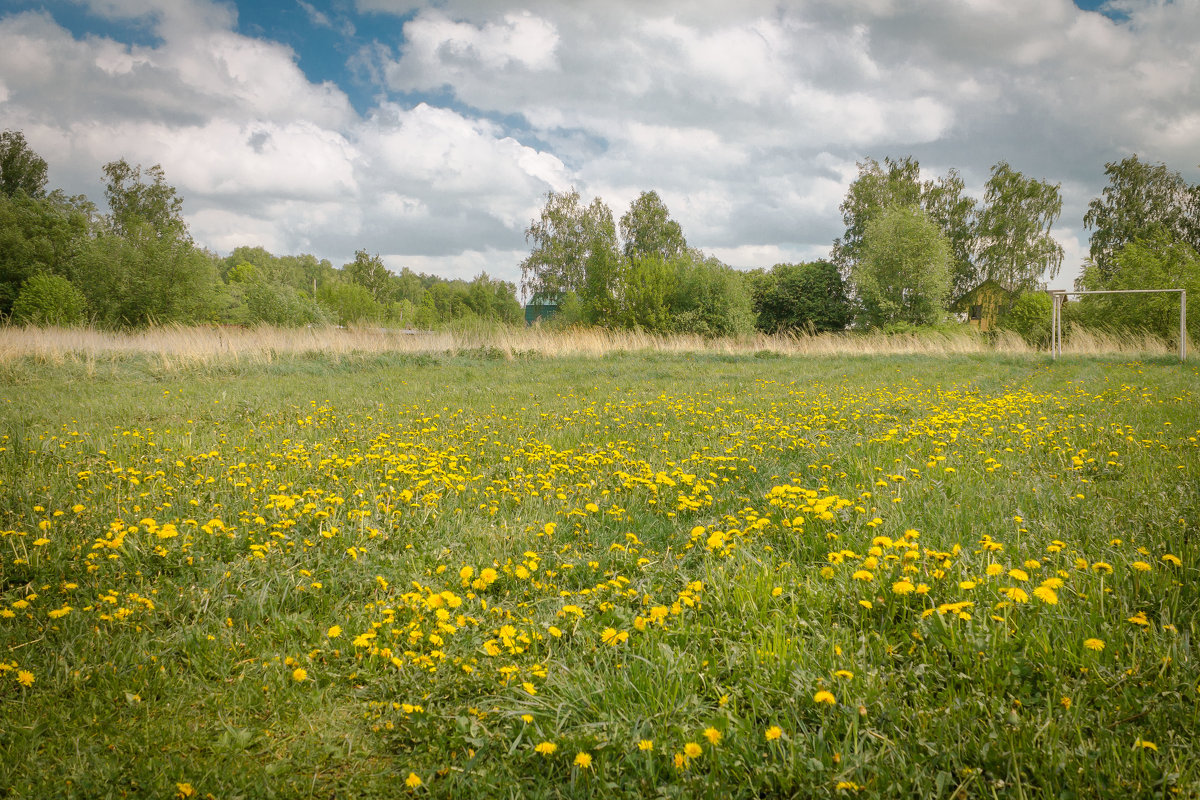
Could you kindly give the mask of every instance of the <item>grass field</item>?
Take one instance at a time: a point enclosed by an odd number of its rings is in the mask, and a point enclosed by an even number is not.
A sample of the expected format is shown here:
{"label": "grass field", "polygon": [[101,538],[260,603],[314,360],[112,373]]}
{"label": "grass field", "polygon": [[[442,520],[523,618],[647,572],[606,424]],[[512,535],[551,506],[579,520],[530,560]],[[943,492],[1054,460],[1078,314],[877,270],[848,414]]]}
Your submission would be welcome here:
{"label": "grass field", "polygon": [[58,358],[21,354],[4,360],[0,422],[0,794],[18,797],[426,797],[653,796],[1194,797],[1200,794],[1200,593],[1200,378],[1194,362],[1012,353],[864,356],[643,352],[551,357],[481,349],[462,354],[383,352],[323,356],[285,351],[266,359]]}

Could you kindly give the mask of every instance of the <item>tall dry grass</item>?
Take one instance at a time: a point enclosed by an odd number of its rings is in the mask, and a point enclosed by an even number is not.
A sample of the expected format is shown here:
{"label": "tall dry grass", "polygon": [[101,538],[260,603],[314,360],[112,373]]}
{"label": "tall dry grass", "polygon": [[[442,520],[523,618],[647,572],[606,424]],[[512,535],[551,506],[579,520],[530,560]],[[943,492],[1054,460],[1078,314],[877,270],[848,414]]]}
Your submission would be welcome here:
{"label": "tall dry grass", "polygon": [[[766,353],[793,356],[881,355],[943,355],[997,352],[1007,354],[1039,354],[1019,337],[1003,331],[993,340],[965,328],[962,332],[782,334],[711,339],[690,335],[662,335],[594,328],[563,330],[539,327],[419,333],[363,328],[236,328],[165,326],[127,332],[104,331],[91,328],[41,328],[0,326],[0,364],[29,359],[43,363],[95,363],[147,356],[166,369],[226,362],[268,363],[281,357],[313,355],[342,356],[378,354],[446,354],[479,351],[508,358],[523,356],[600,356],[615,352],[695,353],[739,355]],[[1148,335],[1125,335],[1075,329],[1065,340],[1064,355],[1160,356],[1177,352],[1176,345]]]}

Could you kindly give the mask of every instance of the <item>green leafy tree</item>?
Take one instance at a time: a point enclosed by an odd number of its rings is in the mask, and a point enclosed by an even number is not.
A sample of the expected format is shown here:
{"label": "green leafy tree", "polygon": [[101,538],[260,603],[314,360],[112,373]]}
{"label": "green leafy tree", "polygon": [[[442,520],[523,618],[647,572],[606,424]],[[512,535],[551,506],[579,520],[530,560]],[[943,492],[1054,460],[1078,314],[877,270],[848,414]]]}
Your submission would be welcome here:
{"label": "green leafy tree", "polygon": [[983,207],[979,215],[977,230],[977,263],[982,279],[993,279],[1013,290],[1030,290],[1035,288],[1043,278],[1049,279],[1057,275],[1062,263],[1063,249],[1051,236],[1051,229],[1061,212],[1062,203],[1058,185],[1028,178],[1003,161],[993,166],[986,188]]}
{"label": "green leafy tree", "polygon": [[374,299],[369,291],[359,284],[346,282],[332,282],[320,287],[318,291],[318,300],[328,312],[329,316],[343,326],[366,324],[379,320],[383,315],[384,310]]}
{"label": "green leafy tree", "polygon": [[94,231],[95,207],[83,197],[68,197],[56,190],[42,197],[32,197],[22,192],[12,196],[0,195],[0,314],[8,314],[23,283],[34,274],[46,272],[70,279],[74,276],[77,259],[82,251],[87,248]]}
{"label": "green leafy tree", "polygon": [[[588,267],[608,269],[616,260],[616,244],[615,231],[611,231],[611,212],[598,198],[589,206],[584,206],[578,192],[573,189],[568,192],[550,192],[538,219],[532,221],[525,233],[527,241],[532,241],[533,247],[529,255],[521,264],[522,286],[527,293],[557,298],[568,291],[583,295],[588,284]],[[594,296],[604,288],[604,281],[594,277],[589,293]]]}
{"label": "green leafy tree", "polygon": [[687,251],[687,244],[680,225],[670,217],[669,210],[655,191],[644,191],[632,202],[629,209],[620,219],[620,231],[623,242],[623,253],[627,259],[655,255],[667,260],[683,257]]}
{"label": "green leafy tree", "polygon": [[862,255],[865,233],[869,224],[888,209],[897,207],[920,208],[943,232],[951,249],[951,289],[957,295],[967,291],[980,281],[974,258],[978,208],[976,200],[965,194],[963,181],[957,170],[951,168],[944,177],[921,182],[919,162],[910,156],[902,159],[885,158],[883,165],[871,158],[858,164],[859,174],[851,184],[840,208],[847,231],[834,242],[830,258],[844,276],[850,276]]}
{"label": "green leafy tree", "polygon": [[10,197],[21,195],[36,198],[44,196],[47,179],[47,162],[30,149],[21,131],[6,130],[0,133],[0,194]]}
{"label": "green leafy tree", "polygon": [[845,282],[836,267],[827,260],[797,264],[778,264],[756,280],[754,308],[757,328],[768,333],[788,331],[833,331],[846,329],[852,318],[852,311]]}
{"label": "green leafy tree", "polygon": [[1105,172],[1109,182],[1099,197],[1092,200],[1084,217],[1084,226],[1092,230],[1090,245],[1091,278],[1097,289],[1119,269],[1115,259],[1119,251],[1134,239],[1151,237],[1160,228],[1176,240],[1187,243],[1194,249],[1200,249],[1200,185],[1189,187],[1179,172],[1169,170],[1163,163],[1153,164],[1141,161],[1135,153],[1119,162],[1107,162]]}
{"label": "green leafy tree", "polygon": [[864,233],[862,253],[853,274],[866,321],[871,325],[880,326],[896,323],[926,325],[938,322],[950,285],[950,246],[944,234],[921,210],[910,207],[892,207],[868,224]]}
{"label": "green leafy tree", "polygon": [[579,288],[578,295],[584,319],[589,324],[608,324],[615,318],[618,306],[617,289],[620,280],[621,260],[617,245],[616,229],[611,210],[597,197],[589,206],[584,216],[584,225],[586,248],[583,285]]}
{"label": "green leafy tree", "polygon": [[130,239],[106,232],[92,240],[76,262],[75,281],[88,299],[88,304],[98,322],[111,327],[133,327],[174,322],[187,323],[208,320],[213,316],[217,291],[220,282],[216,259],[203,251],[165,239]]}
{"label": "green leafy tree", "polygon": [[486,272],[476,277],[465,287],[466,305],[475,317],[482,320],[513,324],[524,321],[521,307],[515,296],[515,286],[508,282],[490,279]]}
{"label": "green leafy tree", "polygon": [[103,171],[107,179],[105,194],[110,210],[108,221],[112,233],[134,240],[152,238],[179,246],[191,246],[191,240],[182,214],[183,198],[166,182],[164,170],[157,164],[143,171],[140,166],[134,166],[123,159],[105,164]]}
{"label": "green leafy tree", "polygon": [[[1192,244],[1180,240],[1164,227],[1157,227],[1145,238],[1138,238],[1124,245],[1117,253],[1112,263],[1113,272],[1103,283],[1104,289],[1184,289],[1190,298],[1200,297],[1200,257]],[[1079,303],[1081,320],[1084,325],[1126,331],[1145,331],[1169,340],[1178,338],[1180,304],[1178,294],[1094,295],[1083,297]],[[1093,264],[1085,268],[1081,281],[1090,286],[1102,283],[1098,265]],[[1189,338],[1200,339],[1200,314],[1190,313],[1187,320]]]}
{"label": "green leafy tree", "polygon": [[229,274],[234,268],[243,263],[252,265],[262,280],[274,285],[285,285],[305,293],[313,297],[318,286],[334,279],[335,271],[331,263],[326,259],[319,260],[311,254],[275,256],[261,247],[242,246],[237,248],[222,262],[222,278],[230,281]]}
{"label": "green leafy tree", "polygon": [[105,193],[110,208],[104,231],[93,239],[78,260],[75,278],[99,321],[111,326],[137,326],[151,323],[190,322],[212,318],[219,286],[219,260],[194,246],[181,213],[183,201],[158,165],[145,170],[121,160],[104,165],[107,180]]}
{"label": "green leafy tree", "polygon": [[752,332],[754,325],[754,315],[747,283],[743,276],[714,257],[706,257],[697,250],[691,250],[676,260],[676,276],[674,292],[670,302],[672,329],[677,332],[699,334],[705,336],[736,336]]}
{"label": "green leafy tree", "polygon": [[56,275],[42,273],[33,276],[26,280],[13,306],[12,319],[15,323],[43,326],[51,325],[68,326],[80,324],[85,320],[87,308],[86,300],[80,291],[66,279]]}
{"label": "green leafy tree", "polygon": [[381,258],[378,254],[372,255],[363,250],[355,252],[355,259],[343,267],[344,274],[353,282],[368,290],[374,300],[378,303],[390,302],[392,285],[391,280],[392,274],[383,263]]}
{"label": "green leafy tree", "polygon": [[867,226],[887,209],[895,207],[919,207],[921,199],[920,164],[910,156],[899,160],[885,158],[883,166],[872,157],[858,163],[859,176],[850,184],[845,198],[840,207],[846,229],[845,233],[835,241],[832,250],[832,261],[847,275],[861,258]]}
{"label": "green leafy tree", "polygon": [[671,302],[675,288],[678,271],[676,263],[656,254],[621,260],[620,289],[621,304],[618,314],[618,320],[623,326],[655,333],[666,333],[672,329]]}
{"label": "green leafy tree", "polygon": [[978,207],[975,199],[964,194],[964,182],[956,169],[951,168],[945,176],[933,181],[926,181],[922,187],[922,206],[930,218],[944,232],[951,249],[951,297],[958,297],[974,288],[981,281],[974,259]]}
{"label": "green leafy tree", "polygon": [[257,267],[250,263],[244,261],[239,263],[229,270],[224,279],[229,283],[240,284],[250,284],[263,280]]}

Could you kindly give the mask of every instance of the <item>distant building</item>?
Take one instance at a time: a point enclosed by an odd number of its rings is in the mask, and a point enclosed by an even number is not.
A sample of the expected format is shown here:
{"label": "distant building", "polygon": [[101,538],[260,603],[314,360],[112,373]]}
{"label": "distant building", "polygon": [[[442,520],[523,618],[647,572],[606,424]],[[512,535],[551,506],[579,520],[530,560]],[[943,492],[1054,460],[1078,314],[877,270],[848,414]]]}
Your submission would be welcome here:
{"label": "distant building", "polygon": [[1017,297],[1017,293],[1007,288],[994,279],[987,279],[951,303],[950,310],[965,315],[968,323],[983,332],[993,330],[1001,313],[1010,308]]}
{"label": "distant building", "polygon": [[528,326],[540,321],[545,322],[553,318],[558,311],[559,297],[556,295],[538,294],[533,295],[525,306],[525,320]]}

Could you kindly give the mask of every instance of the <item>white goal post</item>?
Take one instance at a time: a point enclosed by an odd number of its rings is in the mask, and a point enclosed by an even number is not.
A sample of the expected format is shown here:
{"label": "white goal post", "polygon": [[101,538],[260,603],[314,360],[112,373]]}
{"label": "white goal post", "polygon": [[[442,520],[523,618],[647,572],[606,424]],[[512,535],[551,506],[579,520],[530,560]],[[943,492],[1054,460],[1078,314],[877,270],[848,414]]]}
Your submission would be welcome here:
{"label": "white goal post", "polygon": [[1062,352],[1062,305],[1068,295],[1115,294],[1158,293],[1178,293],[1180,297],[1180,316],[1179,355],[1181,362],[1186,361],[1187,349],[1186,308],[1186,289],[1132,289],[1130,290],[1096,290],[1082,291],[1048,290],[1053,300],[1052,311],[1052,356],[1055,360]]}

